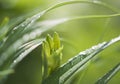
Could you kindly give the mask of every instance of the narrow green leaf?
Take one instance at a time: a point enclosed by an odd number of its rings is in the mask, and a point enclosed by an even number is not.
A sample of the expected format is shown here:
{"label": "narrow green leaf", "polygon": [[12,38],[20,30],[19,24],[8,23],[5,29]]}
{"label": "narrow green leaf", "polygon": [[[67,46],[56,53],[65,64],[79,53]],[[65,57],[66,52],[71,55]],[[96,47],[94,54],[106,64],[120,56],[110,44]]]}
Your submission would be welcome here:
{"label": "narrow green leaf", "polygon": [[110,80],[110,79],[116,75],[118,71],[119,73],[120,69],[120,63],[118,63],[113,69],[108,72],[95,83],[96,84],[107,84]]}
{"label": "narrow green leaf", "polygon": [[54,45],[53,38],[48,34],[46,38],[46,40],[49,44],[51,52],[51,54],[54,50]]}
{"label": "narrow green leaf", "polygon": [[1,83],[1,79],[5,77],[5,76],[10,74],[15,72],[14,71],[13,69],[7,69],[9,70],[0,71],[0,81]]}
{"label": "narrow green leaf", "polygon": [[[84,16],[76,17],[66,18],[56,21],[58,22],[53,22],[50,26],[50,28],[49,28],[48,24],[47,26],[48,27],[43,29],[43,31],[41,32],[41,29],[38,29],[39,32],[36,31],[38,30],[32,31],[32,32],[28,34],[24,33],[21,33],[25,30],[29,30],[29,27],[33,25],[33,23],[37,20],[42,16],[44,15],[51,10],[52,10],[59,7],[66,5],[80,3],[88,3],[98,5],[107,7],[109,10],[110,8],[100,3],[96,3],[85,1],[67,1],[69,2],[65,2],[59,3],[39,13],[27,19],[19,25],[14,28],[13,29],[13,30],[9,36],[8,36],[6,41],[5,41],[3,46],[0,49],[0,67],[6,59],[11,55],[12,55],[12,53],[16,51],[17,48],[21,46],[22,44],[31,40],[35,38],[36,38],[36,36],[32,37],[34,36],[30,36],[34,34],[35,35],[36,35],[40,36],[41,34],[43,32],[53,27],[54,26],[58,25],[59,24],[67,21],[79,19],[90,18],[101,18],[105,17],[107,18],[117,16],[119,16],[120,14],[103,15],[94,15]],[[45,24],[46,25],[45,23],[44,25],[44,27],[45,27],[46,27]],[[35,33],[33,32],[37,32],[37,34]],[[27,37],[27,39],[25,38],[24,37]],[[16,48],[15,47],[16,44]],[[23,39],[22,37],[23,36]],[[5,50],[6,49],[8,50]]]}
{"label": "narrow green leaf", "polygon": [[[97,5],[104,6],[104,7],[109,9],[116,13],[116,11],[115,11],[111,8],[105,4],[101,3],[97,3],[88,1],[65,1],[67,2],[62,2],[50,7],[50,8],[47,9],[35,15],[34,15],[31,17],[22,22],[22,23],[14,28],[13,29],[12,33],[9,34],[11,35],[9,35],[7,40],[5,41],[8,42],[15,43],[12,41],[15,41],[19,38],[20,38],[20,36],[21,32],[22,32],[27,29],[31,26],[32,26],[35,21],[36,21],[41,17],[50,11],[56,8],[67,5],[81,3],[85,3]],[[105,15],[99,15],[101,16],[97,15],[99,16],[95,15],[97,16],[92,15],[92,16],[81,17],[81,19],[84,18],[92,18],[96,17],[94,18],[101,17],[113,17],[110,15],[111,16],[107,15],[109,16]],[[9,43],[5,44],[6,46],[3,47],[6,48],[9,46]],[[117,15],[112,15],[115,16],[119,16],[120,14],[115,14]],[[16,37],[17,39],[15,39]],[[3,52],[2,50],[1,52]]]}
{"label": "narrow green leaf", "polygon": [[0,26],[0,41],[3,39],[8,31],[7,25],[9,21],[9,18],[7,17],[5,17]]}
{"label": "narrow green leaf", "polygon": [[[100,18],[98,17],[102,18],[105,17],[109,18],[110,17],[119,16],[120,14],[103,15],[96,15],[82,16],[78,17],[64,18],[60,20],[57,21],[59,22],[53,22],[52,25],[51,23],[49,28],[49,24],[48,26],[46,22],[43,27],[44,29],[44,30],[42,29],[38,29],[39,31],[38,33],[37,28],[35,31],[29,31],[30,29],[28,28],[30,27],[34,24],[32,23],[36,23],[34,22],[37,21],[40,17],[44,15],[48,12],[56,8],[66,5],[80,3],[88,3],[96,5],[98,5],[106,7],[111,10],[113,10],[107,6],[104,5],[100,3],[96,3],[85,1],[67,1],[69,2],[65,2],[59,3],[41,12],[37,14],[32,16],[33,17],[28,18],[20,24],[18,26],[14,27],[11,33],[10,32],[2,47],[0,47],[0,67],[3,66],[4,62],[12,56],[17,51],[19,47],[23,45],[23,44],[36,38],[37,34],[39,37],[41,34],[42,33],[51,28],[54,26],[58,25],[59,24],[67,21],[79,19],[90,18]],[[45,26],[46,24],[47,26],[47,27]],[[114,9],[113,11],[115,12]],[[28,32],[26,33],[27,30]],[[42,32],[40,31],[42,30]]]}
{"label": "narrow green leaf", "polygon": [[[48,53],[46,48],[48,48],[46,47],[50,45],[47,44],[46,46],[46,41],[43,41],[42,46],[42,61],[41,59],[42,63],[41,61],[42,65],[42,80],[44,80],[48,75],[48,60],[47,60],[50,55],[50,52],[48,56],[46,53]],[[50,50],[51,49],[47,50],[50,51]]]}
{"label": "narrow green leaf", "polygon": [[7,17],[6,16],[0,25],[0,30],[5,26],[7,26],[5,25],[9,22],[9,18]]}
{"label": "narrow green leaf", "polygon": [[[43,80],[43,84],[48,84],[49,81],[49,84],[54,84],[52,83],[57,84],[62,84],[67,80],[78,70],[84,66],[85,66],[86,63],[90,61],[88,60],[91,60],[95,55],[99,53],[104,49],[116,42],[120,41],[120,36],[118,37],[117,37],[108,42],[104,42],[95,46],[94,46],[91,48],[79,53],[79,54],[72,58],[67,62],[60,67],[52,74],[44,81]],[[56,79],[53,79],[54,78]]]}
{"label": "narrow green leaf", "polygon": [[60,39],[58,33],[55,32],[53,37],[54,45],[54,49],[56,50],[60,48]]}
{"label": "narrow green leaf", "polygon": [[14,70],[12,69],[7,69],[9,70],[0,71],[0,77],[3,76],[5,76],[14,72]]}
{"label": "narrow green leaf", "polygon": [[9,60],[10,65],[9,66],[10,68],[14,68],[21,60],[22,62],[23,57],[24,58],[32,51],[42,44],[43,39],[37,39],[32,41],[28,43],[27,43],[20,47],[17,51],[18,52],[14,54],[14,58],[11,60],[11,64],[10,62]]}
{"label": "narrow green leaf", "polygon": [[18,49],[16,52],[17,53],[12,54],[13,57],[9,58],[4,62],[3,67],[2,65],[0,69],[3,70],[11,68],[10,69],[16,68],[14,67],[24,58],[32,51],[40,45],[41,45],[41,44],[43,40],[44,39],[36,39],[36,40],[29,42],[25,44],[19,48]]}
{"label": "narrow green leaf", "polygon": [[[1,73],[1,75],[4,74],[4,76],[6,76],[10,74],[13,72],[13,68],[15,68],[16,65],[18,64],[19,62],[21,62],[23,58],[25,58],[30,52],[33,51],[34,49],[37,48],[39,45],[41,45],[41,43],[42,43],[43,39],[36,39],[36,40],[29,42],[20,47],[17,51],[18,52],[13,55],[14,57],[10,59],[8,59],[8,61],[5,62],[4,66],[2,67],[3,71],[5,71],[4,73]],[[1,78],[0,78],[0,83],[4,80],[4,77],[0,76]],[[8,74],[4,74],[4,73],[8,73]],[[8,69],[7,71],[6,69]],[[9,72],[9,73],[8,72]]]}
{"label": "narrow green leaf", "polygon": [[[37,36],[40,36],[42,32],[42,33],[46,31],[51,28],[57,24],[59,24],[62,23],[63,20],[61,20],[59,21],[58,19],[57,23],[54,23],[54,20],[53,23],[50,24],[53,24],[52,26],[50,26],[50,28],[47,28],[47,26],[45,26],[47,23],[45,22],[46,24],[44,24],[44,28],[37,29],[30,32],[30,33],[24,35],[22,38],[18,39],[15,43],[10,45],[10,47],[9,46],[7,47],[6,44],[4,44],[5,46],[1,48],[5,51],[0,53],[0,66],[2,66],[2,64],[4,63],[5,60],[9,59],[9,57],[13,56],[13,53],[17,51],[18,48],[27,42],[29,41],[36,38]],[[6,50],[4,49],[6,45]],[[44,29],[46,29],[44,30]],[[54,23],[54,24],[53,23]],[[45,27],[46,27],[46,28]],[[9,44],[10,44],[10,43]]]}
{"label": "narrow green leaf", "polygon": [[45,54],[47,58],[50,57],[50,47],[48,42],[46,41],[44,41],[44,48]]}

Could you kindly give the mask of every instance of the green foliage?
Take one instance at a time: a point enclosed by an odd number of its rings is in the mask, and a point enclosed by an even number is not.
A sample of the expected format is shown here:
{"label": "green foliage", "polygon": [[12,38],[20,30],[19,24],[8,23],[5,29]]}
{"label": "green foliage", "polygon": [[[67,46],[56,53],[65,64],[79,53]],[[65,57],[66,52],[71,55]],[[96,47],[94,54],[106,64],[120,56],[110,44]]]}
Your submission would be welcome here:
{"label": "green foliage", "polygon": [[[88,60],[90,60],[97,54],[103,50],[107,47],[114,43],[118,41],[120,41],[120,36],[116,38],[111,40],[112,41],[106,42],[104,42],[95,46],[91,47],[93,48],[88,49],[85,51],[81,52],[77,55],[69,60],[69,61],[64,64],[56,71],[49,77],[45,80],[43,84],[47,84],[49,82],[51,84],[55,83],[56,84],[64,84],[66,80],[68,80],[70,77],[71,76],[78,70],[84,66],[85,66],[86,63],[90,61]],[[109,76],[106,76],[102,79],[99,80],[101,80],[100,83],[99,82],[98,80],[98,84],[100,84],[101,84],[101,81],[103,80],[103,81],[102,84],[106,84],[107,82],[104,83],[104,80],[106,80],[110,78]],[[112,74],[113,71],[117,71],[116,72],[120,70],[119,68],[119,64],[118,67],[113,68],[117,70],[113,70],[108,74]],[[54,78],[56,79],[53,79]]]}
{"label": "green foliage", "polygon": [[4,38],[8,30],[7,25],[9,20],[7,16],[6,19],[5,17],[3,21],[0,25],[0,44],[2,40],[2,38]]}
{"label": "green foliage", "polygon": [[[106,1],[102,0],[98,1],[91,1],[87,0],[79,1],[75,0],[71,1],[67,1],[61,2],[49,7],[41,12],[35,13],[31,12],[32,16],[30,14],[21,16],[22,20],[18,18],[18,21],[16,21],[15,16],[12,20],[10,15],[10,22],[8,16],[3,20],[0,25],[0,84],[7,84],[3,82],[5,81],[9,84],[11,83],[8,81],[13,80],[11,84],[39,84],[40,82],[44,84],[70,84],[70,83],[74,84],[78,83],[84,84],[88,83],[92,84],[96,81],[97,84],[106,83],[111,79],[118,79],[115,75],[119,70],[119,65],[115,67],[111,70],[107,72],[114,64],[119,62],[119,51],[118,44],[108,49],[107,53],[105,52],[107,47],[115,43],[120,40],[120,37],[116,37],[119,35],[119,15],[120,17],[119,10],[114,4],[110,4],[110,1]],[[40,57],[38,65],[40,65],[38,72],[35,67],[36,72],[31,72],[28,78],[29,82],[15,80],[14,77],[17,73],[16,71],[19,66],[18,64],[24,63],[21,67],[22,66],[24,70],[27,70],[25,66],[24,62],[26,58],[29,58],[32,54],[34,59],[36,57]],[[7,2],[8,1],[0,1],[3,9],[0,11],[4,10],[8,10],[10,11],[9,6],[10,8],[15,7],[11,0]],[[96,38],[101,40],[100,41],[97,40],[98,44],[102,40],[113,39],[112,40],[101,43],[86,50],[80,53],[80,51],[89,46],[94,45],[94,41],[96,41]],[[32,71],[32,67],[37,65],[32,65],[32,63],[37,62],[33,60],[30,64],[30,70],[27,71]],[[35,53],[34,55],[32,53],[38,49],[41,54]],[[54,32],[53,37],[47,33],[51,33],[56,30],[58,33]],[[84,71],[84,68],[88,68],[87,73],[90,72],[90,74],[86,74]],[[11,3],[7,8],[3,6],[6,3]],[[69,14],[66,16],[61,14],[67,11]],[[102,69],[98,69],[96,70],[96,66],[99,67],[101,66],[98,64],[101,64]],[[34,77],[32,74],[40,72],[39,76],[38,74]],[[1,17],[4,17],[4,12],[1,12]],[[81,78],[81,72],[84,72],[84,76]],[[93,75],[92,74],[95,70],[97,74]],[[115,80],[113,83],[110,80],[111,84],[117,83]],[[117,57],[113,60],[113,56],[117,55]],[[75,75],[79,70],[79,76]],[[99,54],[102,50],[104,55]],[[37,79],[40,81],[30,82],[35,80]],[[24,73],[21,78],[24,80]],[[89,70],[89,67],[93,67],[93,69]],[[13,73],[13,78],[9,75]],[[60,40],[63,40],[62,46]],[[19,73],[21,74],[24,72],[20,71]],[[103,73],[107,73],[107,74],[103,76]],[[75,47],[75,50],[70,47]],[[38,1],[42,3],[45,1]],[[109,32],[110,32],[106,34],[103,32]],[[88,63],[91,61],[90,66]],[[98,80],[102,75],[103,77]],[[21,1],[20,5],[24,1]],[[50,20],[51,14],[53,14]],[[62,49],[64,44],[64,50]],[[31,3],[35,1],[32,0]],[[22,8],[21,11],[25,9]],[[46,33],[48,34],[46,38]],[[58,32],[61,36],[60,38]],[[61,56],[63,52],[63,57]],[[102,55],[98,57],[97,55]],[[17,7],[19,10],[20,11],[19,7]],[[101,33],[102,31],[102,35],[100,35]],[[117,38],[112,39],[114,37]],[[70,44],[69,46],[68,48],[68,44]],[[31,77],[32,80],[29,79]],[[55,17],[58,16],[58,18]],[[65,42],[68,41],[68,43]],[[88,67],[86,65],[88,64]],[[87,82],[86,80],[87,77]]]}
{"label": "green foliage", "polygon": [[54,69],[55,71],[60,65],[60,64],[62,57],[62,52],[63,46],[61,47],[59,35],[55,32],[53,38],[49,35],[45,38],[47,39],[42,43],[42,59],[43,57],[42,62],[43,60],[42,64],[43,63],[42,69],[43,71],[42,70],[43,76],[43,80],[49,76],[53,71],[54,73]]}
{"label": "green foliage", "polygon": [[3,77],[4,79],[4,76],[8,75],[14,72],[12,69],[10,69],[8,70],[0,71],[0,81]]}
{"label": "green foliage", "polygon": [[109,81],[120,69],[120,63],[118,63],[115,67],[106,74],[95,83],[98,84],[106,84],[108,81],[109,83]]}

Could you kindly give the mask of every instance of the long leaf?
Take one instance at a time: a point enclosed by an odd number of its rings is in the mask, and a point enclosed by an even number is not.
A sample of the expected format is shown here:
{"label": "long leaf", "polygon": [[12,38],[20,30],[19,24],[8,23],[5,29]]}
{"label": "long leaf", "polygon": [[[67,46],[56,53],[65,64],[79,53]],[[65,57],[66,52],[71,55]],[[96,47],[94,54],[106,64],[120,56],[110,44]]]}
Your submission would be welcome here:
{"label": "long leaf", "polygon": [[[34,32],[30,33],[30,35],[23,33],[22,32],[27,29],[28,31],[29,29],[29,27],[37,20],[42,16],[46,14],[48,12],[56,8],[66,5],[80,3],[88,3],[97,5],[104,6],[110,9],[109,7],[105,5],[100,3],[96,3],[85,1],[69,1],[67,2],[63,2],[49,8],[31,17],[27,19],[19,25],[14,28],[13,29],[13,30],[9,36],[7,38],[6,42],[4,42],[4,44],[0,49],[0,56],[1,58],[0,63],[0,67],[3,63],[5,59],[6,60],[8,57],[9,56],[14,52],[17,50],[15,49],[19,47],[24,43],[28,41],[36,38],[37,37],[31,38],[28,37],[32,34],[37,35],[33,33]],[[59,23],[61,23],[72,20],[80,19],[89,18],[101,18],[105,17],[109,18],[107,17],[119,16],[120,14],[113,14],[109,15],[93,15],[83,16],[77,17],[65,18],[61,20],[63,21]],[[40,35],[41,33],[42,32],[38,32],[36,33]],[[52,24],[55,25],[56,25],[56,23]],[[21,38],[24,37],[22,38],[24,39],[19,39]],[[45,28],[44,28],[44,29],[48,30]],[[23,38],[25,37],[27,37],[27,38]],[[15,47],[16,44],[16,48]],[[6,49],[8,50],[5,50]]]}
{"label": "long leaf", "polygon": [[13,69],[6,69],[8,70],[0,71],[0,84],[3,84],[6,79],[6,75],[8,75],[15,72],[14,71]]}
{"label": "long leaf", "polygon": [[8,32],[8,27],[7,29],[8,26],[9,18],[7,17],[6,16],[0,25],[0,48],[3,42],[1,41],[4,39],[6,38],[4,38],[7,32]]}
{"label": "long leaf", "polygon": [[62,84],[72,75],[78,70],[84,66],[88,61],[89,63],[89,59],[90,61],[95,55],[99,53],[104,49],[116,42],[119,41],[120,41],[120,36],[116,38],[115,38],[108,42],[104,42],[95,46],[93,46],[93,47],[82,52],[77,55],[69,60],[69,61],[64,64],[59,68],[52,74],[44,81],[43,80],[43,84],[49,84],[47,83],[52,84],[54,84],[52,83],[57,84]]}
{"label": "long leaf", "polygon": [[111,70],[98,80],[95,84],[107,84],[110,80],[110,79],[116,75],[119,70],[120,72],[120,63],[119,63]]}
{"label": "long leaf", "polygon": [[[13,27],[13,31],[9,34],[8,35],[6,38],[7,38],[4,43],[0,48],[0,66],[4,66],[4,62],[8,59],[17,51],[19,47],[23,45],[23,44],[32,40],[38,37],[35,37],[38,35],[39,36],[44,32],[53,27],[64,22],[65,22],[78,19],[91,18],[100,18],[98,17],[102,18],[106,17],[107,18],[117,16],[119,16],[120,14],[103,15],[94,15],[82,16],[78,17],[64,18],[60,20],[58,20],[57,24],[56,22],[52,23],[53,24],[49,27],[51,28],[45,28],[47,26],[45,26],[47,23],[44,24],[43,29],[39,29],[34,30],[34,31],[29,29],[40,17],[44,15],[48,12],[56,8],[66,5],[80,3],[87,3],[97,5],[103,6],[114,12],[115,12],[115,11],[106,5],[99,3],[90,2],[86,1],[70,1],[66,2],[58,3],[58,4],[51,7],[31,17],[22,22],[22,23],[14,28]],[[44,31],[41,32],[41,30],[42,30],[44,29]],[[25,32],[28,31],[27,33]],[[35,36],[32,36],[33,35]],[[14,56],[13,57],[14,59]]]}
{"label": "long leaf", "polygon": [[22,47],[17,50],[17,53],[14,54],[14,57],[6,61],[3,67],[2,66],[3,71],[1,72],[0,70],[0,84],[2,84],[2,80],[3,82],[4,80],[7,76],[8,75],[12,73],[13,73],[13,68],[24,58],[32,51],[40,45],[41,45],[41,44],[43,40],[44,39],[37,39],[33,41],[25,44],[22,46],[20,46]]}
{"label": "long leaf", "polygon": [[31,42],[24,45],[21,49],[16,52],[18,53],[15,53],[16,57],[15,55],[13,60],[12,58],[10,65],[10,68],[13,68],[24,58],[32,51],[42,44],[43,39],[38,39],[36,40],[35,40]]}
{"label": "long leaf", "polygon": [[[7,48],[10,44],[8,42],[14,43],[12,42],[16,41],[20,36],[21,32],[22,32],[26,29],[27,29],[36,21],[41,17],[50,11],[54,9],[62,6],[71,4],[84,3],[92,4],[97,5],[103,6],[109,9],[110,10],[111,10],[116,13],[114,10],[105,4],[101,3],[98,3],[86,1],[69,1],[65,2],[59,3],[41,12],[35,15],[34,15],[31,17],[22,22],[22,23],[14,28],[13,27],[13,31],[8,35],[8,39],[7,39],[5,44],[3,48]],[[94,17],[99,17],[99,16],[100,15],[96,16]],[[89,18],[87,17],[81,17],[84,18]],[[104,17],[105,16],[100,16],[100,17]],[[0,52],[2,52],[1,49]],[[91,16],[93,17],[95,16]],[[17,39],[15,39],[16,37]]]}
{"label": "long leaf", "polygon": [[57,22],[57,19],[55,23],[55,21],[51,22],[50,20],[51,23],[47,25],[47,24],[45,21],[46,24],[41,23],[44,25],[39,29],[36,29],[31,31],[31,32],[24,35],[23,36],[23,37],[19,39],[13,44],[11,44],[11,46],[7,48],[6,48],[5,52],[2,52],[0,58],[0,66],[2,66],[3,65],[4,67],[3,63],[8,59],[8,61],[11,56],[14,58],[14,55],[13,55],[16,51],[17,53],[18,48],[20,47],[27,42],[29,42],[29,41],[34,39],[38,37],[44,32],[48,30],[54,26],[56,26],[56,25],[61,23],[65,21],[63,20],[58,20]]}

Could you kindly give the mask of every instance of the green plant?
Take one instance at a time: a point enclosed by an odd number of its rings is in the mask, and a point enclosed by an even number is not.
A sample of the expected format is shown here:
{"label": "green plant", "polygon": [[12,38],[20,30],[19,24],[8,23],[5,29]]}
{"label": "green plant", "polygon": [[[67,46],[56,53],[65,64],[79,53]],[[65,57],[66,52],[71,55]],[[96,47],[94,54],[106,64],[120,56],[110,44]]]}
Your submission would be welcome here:
{"label": "green plant", "polygon": [[[112,40],[108,42],[104,42],[100,44],[96,45],[98,46],[93,46],[92,48],[88,49],[85,51],[79,53],[79,54],[72,58],[67,62],[59,68],[57,69],[59,70],[57,70],[45,80],[43,84],[47,84],[49,82],[51,84],[53,83],[58,84],[62,84],[67,80],[68,80],[70,76],[76,72],[78,70],[84,66],[85,66],[86,63],[90,61],[88,60],[90,60],[97,54],[103,50],[107,47],[116,42],[120,40],[120,37],[116,37],[118,38],[112,39]],[[100,79],[101,80],[95,83],[98,84],[105,84],[109,81],[112,76],[116,74],[116,71],[117,73],[120,69],[120,64],[118,64],[115,68],[108,73],[104,77]],[[54,78],[56,79],[53,79]]]}
{"label": "green plant", "polygon": [[[19,23],[18,21],[15,25],[16,26],[8,26],[10,25],[8,22],[8,18],[5,18],[2,23],[0,27],[0,83],[2,84],[6,80],[7,76],[14,72],[15,66],[19,63],[31,52],[38,47],[42,45],[42,56],[40,60],[42,65],[41,68],[41,72],[43,77],[40,81],[44,84],[62,84],[64,83],[80,69],[86,66],[86,65],[89,61],[93,59],[94,55],[95,56],[102,51],[107,47],[119,41],[120,39],[120,37],[117,37],[107,42],[104,42],[92,47],[92,48],[86,50],[73,57],[68,61],[62,65],[60,65],[61,56],[62,52],[63,46],[60,45],[60,41],[59,37],[57,33],[54,34],[53,38],[49,35],[46,37],[48,38],[42,37],[42,34],[44,34],[49,30],[50,30],[56,26],[57,26],[66,22],[82,19],[105,18],[119,17],[120,15],[118,10],[102,2],[82,1],[69,1],[65,2],[59,3],[37,14],[32,16],[32,17],[26,19]],[[80,16],[75,15],[75,16],[68,17],[52,20],[44,20],[44,19],[39,22],[37,21],[40,19],[49,12],[53,10],[54,9],[67,5],[74,4],[79,4],[77,3],[82,3],[95,5],[99,6],[104,7],[112,11],[112,13],[108,14],[101,14]],[[109,72],[99,80],[95,83],[97,84],[101,84],[101,80],[102,82],[102,84],[104,84],[108,82],[110,80],[107,78],[111,78],[120,70],[120,66],[118,62],[118,65]],[[51,59],[53,63],[50,66]],[[39,23],[39,25],[36,24]],[[54,48],[53,46],[54,44]]]}
{"label": "green plant", "polygon": [[61,52],[63,48],[63,46],[61,47],[59,35],[58,35],[55,31],[53,39],[49,34],[46,39],[42,44],[42,59],[43,63],[42,61],[42,66],[43,80],[49,76],[53,71],[54,73],[54,70],[58,68],[60,66],[60,62],[62,59],[62,53]]}

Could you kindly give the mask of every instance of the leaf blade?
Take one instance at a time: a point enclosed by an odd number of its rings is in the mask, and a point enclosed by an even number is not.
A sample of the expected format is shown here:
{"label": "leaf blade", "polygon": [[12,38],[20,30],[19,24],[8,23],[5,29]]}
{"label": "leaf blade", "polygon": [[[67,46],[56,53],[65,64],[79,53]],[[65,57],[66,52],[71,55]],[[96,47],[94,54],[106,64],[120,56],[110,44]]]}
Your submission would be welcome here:
{"label": "leaf blade", "polygon": [[117,65],[108,72],[102,77],[98,80],[97,81],[95,84],[107,84],[109,82],[111,78],[115,76],[117,73],[118,72],[120,71],[120,63],[117,64]]}
{"label": "leaf blade", "polygon": [[[68,62],[64,64],[60,67],[50,76],[43,82],[43,84],[47,84],[49,80],[49,82],[50,84],[54,83],[58,84],[62,84],[72,75],[79,69],[84,66],[88,61],[89,63],[89,59],[90,61],[95,55],[99,53],[106,48],[114,43],[118,41],[120,41],[120,36],[117,37],[113,39],[108,42],[104,42],[95,46],[93,46],[93,47],[82,52],[68,61]],[[57,79],[52,79],[55,78]]]}

